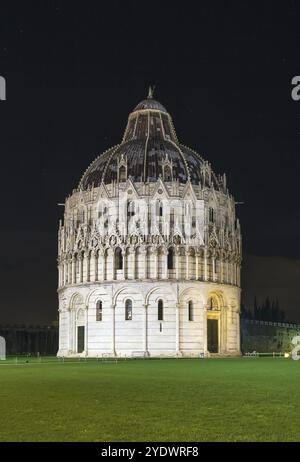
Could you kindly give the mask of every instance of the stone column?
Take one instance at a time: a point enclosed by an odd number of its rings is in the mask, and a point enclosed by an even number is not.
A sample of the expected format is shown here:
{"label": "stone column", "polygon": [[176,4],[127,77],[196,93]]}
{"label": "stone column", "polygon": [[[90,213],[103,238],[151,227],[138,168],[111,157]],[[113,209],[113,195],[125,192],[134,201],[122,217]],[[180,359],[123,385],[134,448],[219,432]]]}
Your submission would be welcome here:
{"label": "stone column", "polygon": [[116,279],[115,256],[115,249],[111,248],[108,251],[108,266],[110,263],[112,271],[111,277],[113,281],[114,280]]}
{"label": "stone column", "polygon": [[223,281],[223,256],[224,255],[220,254],[220,282],[222,285]]}
{"label": "stone column", "polygon": [[71,269],[72,277],[70,281],[73,284],[77,283],[76,282],[76,258],[73,256],[71,263]]}
{"label": "stone column", "polygon": [[95,280],[95,254],[94,250],[91,250],[90,254],[89,271],[89,281],[94,282]]}
{"label": "stone column", "polygon": [[[58,340],[59,344],[58,349],[58,353],[59,355],[62,349],[61,344],[61,336],[59,332],[59,338]],[[63,310],[62,309],[58,309],[59,317],[59,325],[61,325],[61,319]]]}
{"label": "stone column", "polygon": [[205,356],[206,356],[208,351],[207,348],[207,308],[205,303],[203,306],[203,351]]}
{"label": "stone column", "polygon": [[68,263],[68,278],[69,284],[72,284],[73,269],[72,268],[72,258],[69,258],[68,261],[69,265]]}
{"label": "stone column", "polygon": [[99,272],[98,276],[98,280],[103,281],[105,280],[105,259],[106,257],[104,248],[99,250],[98,259],[98,267],[100,271]]}
{"label": "stone column", "polygon": [[164,279],[168,279],[168,249],[164,249],[163,252],[163,271],[162,278]]}
{"label": "stone column", "polygon": [[143,348],[145,356],[147,356],[149,355],[148,348],[148,304],[143,304],[144,312],[143,334]]}
{"label": "stone column", "polygon": [[147,247],[145,247],[144,254],[144,275],[145,279],[148,279],[149,278],[148,271],[148,251]]}
{"label": "stone column", "polygon": [[186,266],[185,270],[186,268],[185,275],[186,279],[189,279],[189,252],[190,254],[189,249],[185,249],[186,262]]}
{"label": "stone column", "polygon": [[94,281],[98,281],[99,277],[98,272],[98,262],[99,258],[98,255],[99,255],[98,251],[94,251]]}
{"label": "stone column", "polygon": [[75,314],[73,310],[68,310],[69,314],[68,319],[69,317],[69,340],[68,344],[69,350],[73,353],[75,352],[76,344],[74,337],[76,327],[76,323],[74,318],[74,314]]}
{"label": "stone column", "polygon": [[227,255],[226,262],[226,283],[227,283],[231,282],[229,280],[229,258]]}
{"label": "stone column", "polygon": [[127,279],[132,279],[132,246],[129,246],[127,249],[127,262],[126,275]]}
{"label": "stone column", "polygon": [[220,351],[218,351],[222,354],[226,353],[226,314],[225,307],[221,307],[221,310],[219,319],[220,327],[219,325],[220,337],[219,341],[220,347]]}
{"label": "stone column", "polygon": [[126,274],[126,266],[127,262],[126,257],[126,249],[123,249],[122,251],[123,267],[123,274],[122,278],[125,279],[126,279],[127,275]]}
{"label": "stone column", "polygon": [[146,279],[147,277],[147,249],[143,247],[143,248],[140,249],[140,251],[139,255],[142,261],[143,262],[140,262],[142,270],[141,279]]}
{"label": "stone column", "polygon": [[136,250],[133,246],[130,250],[131,256],[131,269],[132,279],[135,279],[136,277]]}
{"label": "stone column", "polygon": [[201,250],[199,250],[199,265],[198,263],[199,278],[200,280],[204,280],[204,272],[203,263],[204,265],[203,260],[203,251]]}
{"label": "stone column", "polygon": [[204,252],[204,280],[206,281],[208,280],[207,267],[207,250],[205,247]]}
{"label": "stone column", "polygon": [[237,350],[240,354],[240,312],[238,308],[236,311],[236,340]]}
{"label": "stone column", "polygon": [[64,264],[59,263],[57,267],[58,271],[58,287],[60,288],[62,285],[61,281],[62,281],[63,265]]}
{"label": "stone column", "polygon": [[83,281],[83,258],[81,254],[78,256],[79,260],[79,282],[82,283]]}
{"label": "stone column", "polygon": [[81,282],[85,282],[86,278],[87,270],[87,263],[86,265],[87,261],[86,253],[85,251],[82,255],[82,278]]}
{"label": "stone column", "polygon": [[212,281],[215,281],[216,277],[215,279],[215,255],[213,252],[211,258],[212,275]]}
{"label": "stone column", "polygon": [[98,269],[97,260],[97,252],[98,251],[92,250],[91,255],[90,268],[92,268],[92,278],[90,278],[93,282],[97,280],[97,273]]}
{"label": "stone column", "polygon": [[159,259],[159,252],[157,248],[154,248],[153,254],[154,256],[154,279],[158,279],[159,275],[158,267],[159,263],[158,261]]}
{"label": "stone column", "polygon": [[86,256],[86,281],[89,282],[90,282],[90,253],[88,252]]}
{"label": "stone column", "polygon": [[85,351],[85,355],[88,356],[88,306],[86,306],[85,311],[85,340],[84,338],[85,345],[84,349]]}
{"label": "stone column", "polygon": [[111,305],[112,313],[112,323],[111,327],[112,337],[111,345],[112,355],[115,356],[116,356],[115,341],[115,311],[116,305],[114,304]]}
{"label": "stone column", "polygon": [[180,248],[176,248],[175,255],[175,265],[176,275],[176,279],[179,279],[180,275],[179,267],[180,259]]}
{"label": "stone column", "polygon": [[175,347],[176,355],[180,356],[181,355],[180,346],[180,305],[181,304],[177,303],[176,304],[175,311],[176,309],[175,316],[176,316],[175,321]]}
{"label": "stone column", "polygon": [[197,281],[199,278],[199,253],[197,249],[195,252],[195,277]]}

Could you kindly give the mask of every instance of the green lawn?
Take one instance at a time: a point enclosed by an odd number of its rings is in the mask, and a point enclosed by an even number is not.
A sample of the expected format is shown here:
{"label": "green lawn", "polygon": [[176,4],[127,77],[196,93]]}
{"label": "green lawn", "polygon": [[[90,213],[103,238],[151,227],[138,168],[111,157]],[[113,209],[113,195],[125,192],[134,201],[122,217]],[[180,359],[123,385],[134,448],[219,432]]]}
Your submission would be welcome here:
{"label": "green lawn", "polygon": [[41,363],[29,360],[29,364],[0,362],[0,441],[300,441],[300,362],[289,359],[259,358],[241,358],[237,359],[193,360],[135,360],[114,362],[57,362]]}

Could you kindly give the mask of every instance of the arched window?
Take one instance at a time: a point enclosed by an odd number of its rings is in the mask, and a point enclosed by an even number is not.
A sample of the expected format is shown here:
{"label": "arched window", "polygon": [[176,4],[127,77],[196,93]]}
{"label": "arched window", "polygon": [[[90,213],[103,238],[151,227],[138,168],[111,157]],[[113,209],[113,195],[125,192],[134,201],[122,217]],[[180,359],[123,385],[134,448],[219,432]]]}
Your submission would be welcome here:
{"label": "arched window", "polygon": [[75,266],[76,274],[79,274],[79,257],[77,254],[75,258],[76,259],[75,262]]}
{"label": "arched window", "polygon": [[130,201],[129,203],[128,201],[127,208],[127,216],[130,217],[135,215],[135,209],[134,202]]}
{"label": "arched window", "polygon": [[123,268],[123,260],[122,251],[120,247],[117,247],[115,251],[115,264],[116,270],[122,270]]}
{"label": "arched window", "polygon": [[162,217],[163,215],[163,205],[161,201],[157,201],[156,206],[156,213],[158,217]]}
{"label": "arched window", "polygon": [[159,321],[163,321],[163,302],[164,301],[160,300],[158,302],[158,319]]}
{"label": "arched window", "polygon": [[171,246],[168,250],[167,263],[167,268],[170,269],[174,269],[174,250]]}
{"label": "arched window", "polygon": [[162,217],[163,215],[163,206],[161,202],[160,201],[159,210],[159,216]]}
{"label": "arched window", "polygon": [[194,313],[193,302],[190,300],[188,303],[188,319],[189,321],[193,321],[194,319]]}
{"label": "arched window", "polygon": [[119,169],[119,182],[126,182],[126,168],[123,164]]}
{"label": "arched window", "polygon": [[85,214],[84,209],[80,209],[78,212],[77,219],[77,223],[79,224],[84,222],[85,218]]}
{"label": "arched window", "polygon": [[96,304],[96,321],[102,321],[102,301],[98,300]]}
{"label": "arched window", "polygon": [[170,226],[173,227],[174,227],[175,220],[174,217],[174,208],[171,208],[170,211]]}
{"label": "arched window", "polygon": [[211,206],[209,209],[209,222],[212,223],[214,222],[214,210]]}
{"label": "arched window", "polygon": [[172,174],[170,166],[166,165],[164,168],[164,181],[172,181]]}
{"label": "arched window", "polygon": [[132,320],[132,301],[129,299],[127,299],[125,303],[125,320]]}

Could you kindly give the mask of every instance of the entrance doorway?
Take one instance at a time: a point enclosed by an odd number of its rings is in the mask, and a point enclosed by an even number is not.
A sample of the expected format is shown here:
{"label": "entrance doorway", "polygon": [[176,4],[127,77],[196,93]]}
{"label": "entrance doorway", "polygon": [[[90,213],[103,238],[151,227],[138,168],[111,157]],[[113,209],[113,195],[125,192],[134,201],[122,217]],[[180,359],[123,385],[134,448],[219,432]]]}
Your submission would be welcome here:
{"label": "entrance doorway", "polygon": [[78,353],[82,353],[84,350],[85,332],[85,327],[83,326],[78,326],[77,331],[77,351]]}
{"label": "entrance doorway", "polygon": [[216,319],[207,319],[207,348],[210,353],[218,353],[218,339],[218,320]]}

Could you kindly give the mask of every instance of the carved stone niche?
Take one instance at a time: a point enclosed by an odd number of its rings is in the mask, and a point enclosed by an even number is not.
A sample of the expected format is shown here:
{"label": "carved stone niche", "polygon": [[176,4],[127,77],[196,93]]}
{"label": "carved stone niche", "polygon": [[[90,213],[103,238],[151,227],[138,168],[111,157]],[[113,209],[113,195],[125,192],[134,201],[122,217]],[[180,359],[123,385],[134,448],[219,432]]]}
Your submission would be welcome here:
{"label": "carved stone niche", "polygon": [[119,159],[118,157],[117,168],[117,182],[119,183],[126,182],[127,180],[128,175],[127,172],[127,157],[124,157],[123,153]]}
{"label": "carved stone niche", "polygon": [[163,181],[168,182],[172,182],[173,180],[173,165],[172,160],[171,162],[166,154],[166,158],[162,161],[162,163]]}

